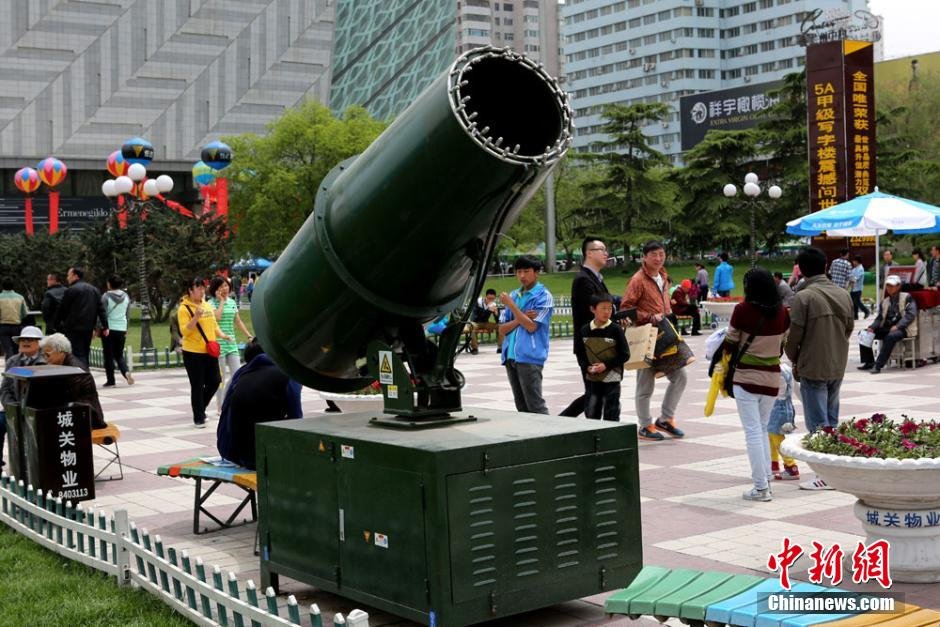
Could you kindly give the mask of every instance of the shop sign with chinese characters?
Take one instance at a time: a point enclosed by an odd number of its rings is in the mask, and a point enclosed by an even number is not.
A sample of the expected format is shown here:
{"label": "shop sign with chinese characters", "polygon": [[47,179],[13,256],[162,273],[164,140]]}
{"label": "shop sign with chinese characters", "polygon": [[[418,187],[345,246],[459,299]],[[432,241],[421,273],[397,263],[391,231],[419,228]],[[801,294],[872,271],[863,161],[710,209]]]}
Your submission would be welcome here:
{"label": "shop sign with chinese characters", "polygon": [[810,208],[812,212],[827,208],[873,191],[875,184],[875,132],[873,66],[873,47],[871,43],[858,41],[836,41],[807,47],[807,93]]}

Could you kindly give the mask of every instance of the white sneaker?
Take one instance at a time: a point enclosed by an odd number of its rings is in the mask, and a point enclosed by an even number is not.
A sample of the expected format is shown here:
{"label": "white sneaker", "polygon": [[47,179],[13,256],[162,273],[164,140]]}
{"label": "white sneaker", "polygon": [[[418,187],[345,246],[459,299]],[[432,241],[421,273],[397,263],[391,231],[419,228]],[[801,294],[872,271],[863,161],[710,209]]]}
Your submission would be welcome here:
{"label": "white sneaker", "polygon": [[194,423],[194,427],[198,429],[203,429],[207,428],[207,421],[203,420],[205,421],[200,422],[196,422]]}
{"label": "white sneaker", "polygon": [[799,484],[799,489],[819,491],[824,490],[834,490],[834,488],[828,485],[822,478],[816,477],[814,480],[810,481],[803,482]]}
{"label": "white sneaker", "polygon": [[753,488],[743,494],[743,500],[766,502],[772,501],[772,497],[769,488],[761,490]]}

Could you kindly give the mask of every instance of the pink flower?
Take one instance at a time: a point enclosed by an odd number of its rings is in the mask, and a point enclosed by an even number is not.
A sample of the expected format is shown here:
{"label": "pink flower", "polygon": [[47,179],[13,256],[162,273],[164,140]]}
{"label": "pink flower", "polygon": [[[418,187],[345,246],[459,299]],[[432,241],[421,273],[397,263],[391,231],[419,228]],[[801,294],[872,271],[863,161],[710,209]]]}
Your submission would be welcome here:
{"label": "pink flower", "polygon": [[869,419],[858,419],[854,424],[855,429],[861,431],[865,431],[869,423]]}
{"label": "pink flower", "polygon": [[881,423],[887,418],[885,414],[881,413],[876,413],[871,416],[871,421],[877,423]]}
{"label": "pink flower", "polygon": [[908,449],[913,449],[917,447],[917,445],[911,441],[905,438],[901,442],[904,447]]}
{"label": "pink flower", "polygon": [[919,428],[918,424],[909,419],[903,422],[899,428],[901,435],[908,436],[912,433],[916,432]]}

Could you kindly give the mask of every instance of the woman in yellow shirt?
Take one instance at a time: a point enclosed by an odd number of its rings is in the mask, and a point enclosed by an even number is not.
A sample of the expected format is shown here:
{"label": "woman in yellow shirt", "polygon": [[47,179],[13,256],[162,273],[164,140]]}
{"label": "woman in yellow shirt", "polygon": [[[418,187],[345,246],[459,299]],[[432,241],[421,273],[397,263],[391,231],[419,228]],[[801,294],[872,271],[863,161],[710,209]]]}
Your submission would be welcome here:
{"label": "woman in yellow shirt", "polygon": [[216,342],[218,338],[233,339],[221,331],[210,306],[205,301],[206,282],[199,277],[185,284],[186,293],[182,296],[178,312],[178,320],[182,338],[182,352],[184,364],[191,387],[191,402],[194,423],[197,428],[206,428],[206,409],[211,399],[219,387],[221,380],[218,357],[209,355],[207,349],[207,342]]}

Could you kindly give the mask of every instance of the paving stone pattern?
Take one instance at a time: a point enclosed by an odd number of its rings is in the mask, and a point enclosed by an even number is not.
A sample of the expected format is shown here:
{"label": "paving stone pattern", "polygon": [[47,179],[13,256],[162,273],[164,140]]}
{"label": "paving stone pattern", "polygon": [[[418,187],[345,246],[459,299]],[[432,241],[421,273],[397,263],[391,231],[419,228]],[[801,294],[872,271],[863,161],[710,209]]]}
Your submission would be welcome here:
{"label": "paving stone pattern", "polygon": [[[828,546],[838,542],[849,556],[864,535],[852,512],[853,497],[834,491],[812,492],[799,490],[796,481],[775,482],[773,502],[744,502],[740,496],[750,484],[743,434],[732,399],[719,399],[713,417],[702,416],[708,384],[702,336],[688,342],[700,359],[689,367],[689,383],[678,411],[677,422],[686,432],[686,439],[639,443],[644,564],[705,569],[769,576],[765,566],[768,554],[779,551],[784,536],[809,547],[814,539]],[[164,543],[202,557],[206,564],[237,572],[240,580],[259,579],[258,558],[253,555],[254,524],[197,536],[192,533],[193,481],[155,476],[157,466],[193,457],[215,455],[215,419],[204,431],[193,428],[189,405],[188,383],[183,369],[136,374],[137,385],[98,389],[107,420],[118,424],[122,433],[120,444],[125,471],[125,480],[98,483],[96,505],[108,510],[124,507],[139,526],[162,536]],[[888,369],[878,376],[856,371],[858,352],[853,348],[842,390],[842,418],[864,417],[879,409],[896,418],[902,412],[916,419],[940,416],[937,390],[940,383],[940,364],[913,370]],[[494,347],[483,345],[478,355],[460,354],[457,367],[467,376],[464,406],[513,410],[512,396]],[[535,626],[612,624],[658,625],[651,619],[632,620],[603,614],[604,594],[498,621],[494,625]],[[544,374],[544,394],[551,413],[558,414],[582,388],[569,340],[554,340]],[[281,602],[293,592],[302,605],[317,602],[327,615],[361,605],[282,578]],[[893,592],[905,594],[905,601],[940,610],[940,584],[896,584]],[[633,404],[635,377],[631,372],[623,383],[621,421],[636,422]],[[303,390],[304,416],[314,420],[326,406],[315,390]],[[214,501],[221,511],[237,502],[239,490],[225,485]],[[363,606],[372,616],[371,625],[410,623]],[[807,580],[808,562],[803,558],[790,570],[792,579]],[[667,384],[659,381],[653,399],[654,416]],[[804,432],[799,399],[795,399],[799,432]],[[877,585],[843,585],[855,590],[878,590]],[[95,372],[100,387],[104,382],[103,372]],[[804,466],[804,478],[813,476]]]}

